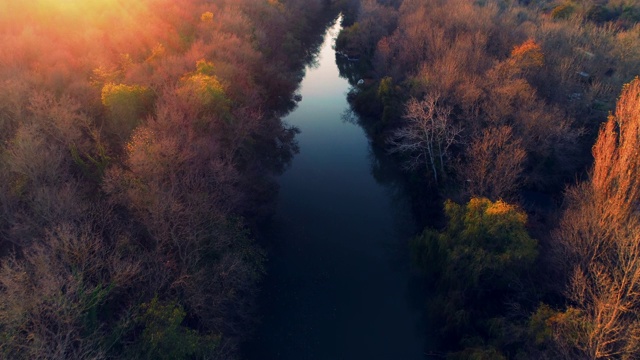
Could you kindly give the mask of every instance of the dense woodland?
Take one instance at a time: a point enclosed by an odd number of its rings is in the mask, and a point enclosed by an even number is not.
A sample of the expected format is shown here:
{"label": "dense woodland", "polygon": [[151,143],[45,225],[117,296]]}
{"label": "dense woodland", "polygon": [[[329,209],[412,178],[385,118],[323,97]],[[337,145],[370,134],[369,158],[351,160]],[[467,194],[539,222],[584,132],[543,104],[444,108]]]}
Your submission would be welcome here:
{"label": "dense woodland", "polygon": [[432,295],[425,307],[428,320],[439,329],[441,349],[428,355],[458,359],[636,359],[640,353],[640,249],[638,201],[640,82],[637,78],[640,61],[640,7],[634,1],[526,2],[443,0],[362,0],[358,17],[339,35],[336,48],[353,60],[343,66],[358,71],[350,99],[370,135],[405,167],[414,203],[430,202],[438,193],[445,217],[441,220],[421,219],[428,227],[410,243],[416,263],[425,273],[425,291]]}
{"label": "dense woodland", "polygon": [[0,1],[0,359],[83,359],[126,358],[137,359],[236,358],[238,346],[254,326],[253,304],[259,278],[263,275],[264,254],[253,240],[256,226],[268,213],[277,189],[272,177],[284,169],[296,150],[294,131],[278,119],[293,105],[292,96],[324,28],[337,14],[337,4],[321,0],[147,0],[141,1],[107,0],[81,1]]}
{"label": "dense woodland", "polygon": [[[353,75],[354,90],[348,95],[370,136],[402,163],[424,231],[410,242],[416,265],[425,273],[426,315],[439,330],[440,349],[427,355],[457,359],[636,359],[640,353],[640,153],[640,79],[640,6],[631,0],[565,2],[480,0],[213,0],[0,1],[0,359],[233,359],[256,322],[254,303],[266,256],[255,240],[261,222],[268,218],[278,189],[272,177],[283,171],[296,152],[295,129],[284,125],[279,118],[294,106],[293,95],[325,27],[342,9],[346,26],[337,40],[336,49],[350,58],[340,64]],[[432,217],[419,210],[435,200],[442,204],[442,217]]]}

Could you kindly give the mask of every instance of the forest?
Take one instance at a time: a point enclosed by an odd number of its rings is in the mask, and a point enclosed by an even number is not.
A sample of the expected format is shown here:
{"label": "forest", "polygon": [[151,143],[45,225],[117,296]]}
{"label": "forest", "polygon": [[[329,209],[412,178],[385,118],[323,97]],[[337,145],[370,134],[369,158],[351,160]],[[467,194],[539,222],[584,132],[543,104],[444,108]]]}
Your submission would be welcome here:
{"label": "forest", "polygon": [[[414,262],[425,273],[424,291],[431,294],[425,307],[428,320],[437,324],[441,347],[429,355],[456,359],[636,359],[640,351],[640,237],[638,233],[638,137],[640,81],[637,77],[640,62],[638,3],[631,1],[541,1],[529,2],[434,0],[362,1],[358,17],[338,37],[337,49],[361,61],[354,66],[363,79],[349,95],[352,106],[364,117],[361,122],[371,137],[402,163],[418,216],[425,230],[411,241]],[[443,203],[437,217],[425,210],[427,202]]]}
{"label": "forest", "polygon": [[640,355],[640,107],[640,5],[634,0],[533,1],[479,0],[56,0],[0,1],[0,359],[238,359],[260,320],[256,303],[271,254],[264,250],[262,228],[272,218],[278,193],[277,176],[285,171],[298,151],[298,130],[281,119],[296,107],[296,92],[329,24],[341,13],[344,27],[336,39],[335,50],[350,60],[337,64],[348,71],[352,90],[346,95],[369,139],[403,168],[403,179],[420,232],[407,242],[427,300],[422,306],[425,319],[437,328],[437,346],[425,353],[425,358],[470,359],[637,359]]}
{"label": "forest", "polygon": [[275,192],[273,177],[284,169],[296,150],[295,131],[279,119],[294,103],[292,98],[306,62],[326,23],[336,15],[340,4],[319,0],[218,0],[70,1],[0,1],[0,294],[0,358],[7,359],[230,359],[238,356],[238,347],[255,323],[253,302],[263,270],[264,254],[255,241],[256,224],[267,218]]}

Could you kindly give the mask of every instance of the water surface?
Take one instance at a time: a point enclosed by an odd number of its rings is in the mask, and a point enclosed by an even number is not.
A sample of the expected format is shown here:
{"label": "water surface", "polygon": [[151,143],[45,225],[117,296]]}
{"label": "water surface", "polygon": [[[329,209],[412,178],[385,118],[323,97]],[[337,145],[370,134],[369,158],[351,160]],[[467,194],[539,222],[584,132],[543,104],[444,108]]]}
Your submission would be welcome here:
{"label": "water surface", "polygon": [[[420,324],[423,305],[419,289],[414,289],[410,267],[407,240],[415,231],[407,199],[401,188],[388,181],[383,184],[377,182],[372,173],[373,168],[385,171],[380,159],[373,155],[371,145],[362,129],[354,122],[344,121],[344,114],[350,109],[345,96],[350,87],[346,79],[340,78],[332,45],[340,28],[338,22],[328,30],[316,63],[308,68],[300,89],[302,100],[297,108],[284,120],[302,131],[297,137],[300,149],[291,166],[279,179],[280,188],[279,201],[272,231],[269,236],[272,240],[260,308],[262,322],[252,344],[248,346],[250,359],[333,359],[423,359],[425,331]],[[382,178],[389,179],[394,174],[385,174]]]}

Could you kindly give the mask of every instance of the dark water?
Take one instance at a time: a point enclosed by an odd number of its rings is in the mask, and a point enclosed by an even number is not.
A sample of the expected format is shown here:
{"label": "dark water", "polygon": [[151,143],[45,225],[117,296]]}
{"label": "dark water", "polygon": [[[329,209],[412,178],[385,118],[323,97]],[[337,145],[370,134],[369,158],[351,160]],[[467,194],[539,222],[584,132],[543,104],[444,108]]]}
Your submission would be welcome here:
{"label": "dark water", "polygon": [[[393,180],[393,171],[385,169],[384,160],[375,157],[364,131],[352,121],[344,121],[345,113],[350,108],[345,98],[350,86],[345,79],[340,78],[332,45],[339,30],[338,21],[327,33],[315,66],[308,68],[300,90],[303,97],[298,108],[284,120],[302,130],[297,139],[301,148],[290,169],[278,180],[281,186],[275,224],[271,234],[273,245],[269,252],[268,274],[263,285],[261,308],[262,323],[253,342],[248,345],[248,359],[370,359],[424,359],[425,328],[420,324],[423,300],[411,273],[407,241],[415,231],[407,198]],[[385,179],[384,185],[375,179]]]}

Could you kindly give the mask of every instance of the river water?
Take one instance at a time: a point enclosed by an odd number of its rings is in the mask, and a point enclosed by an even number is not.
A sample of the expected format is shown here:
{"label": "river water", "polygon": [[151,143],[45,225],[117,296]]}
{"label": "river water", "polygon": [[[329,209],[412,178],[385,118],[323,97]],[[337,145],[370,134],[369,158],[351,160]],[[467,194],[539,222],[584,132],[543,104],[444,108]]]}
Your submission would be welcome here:
{"label": "river water", "polygon": [[300,129],[297,139],[300,149],[291,166],[279,179],[279,200],[273,226],[269,235],[272,240],[260,308],[261,322],[254,339],[247,347],[247,358],[257,360],[283,359],[292,360],[317,359],[399,359],[404,360],[425,359],[425,329],[421,322],[424,305],[420,283],[411,272],[407,240],[415,231],[408,200],[401,187],[393,181],[395,174],[379,156],[374,156],[371,145],[364,132],[354,121],[344,121],[350,107],[345,98],[350,86],[346,79],[340,77],[332,44],[340,29],[339,20],[327,31],[317,60],[307,68],[300,90],[302,100],[297,108],[285,118],[286,122]]}

